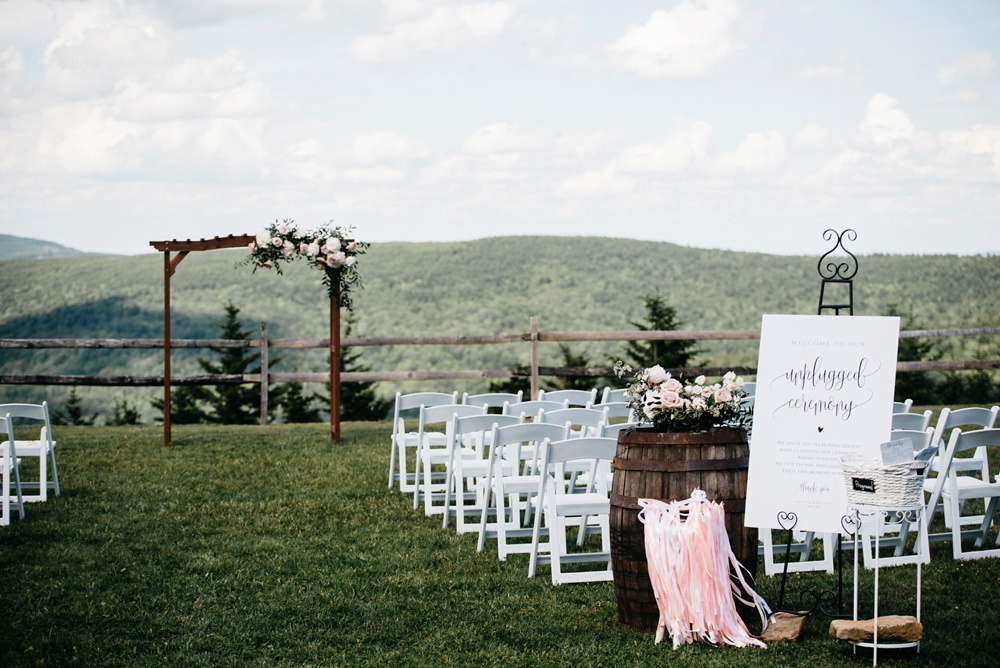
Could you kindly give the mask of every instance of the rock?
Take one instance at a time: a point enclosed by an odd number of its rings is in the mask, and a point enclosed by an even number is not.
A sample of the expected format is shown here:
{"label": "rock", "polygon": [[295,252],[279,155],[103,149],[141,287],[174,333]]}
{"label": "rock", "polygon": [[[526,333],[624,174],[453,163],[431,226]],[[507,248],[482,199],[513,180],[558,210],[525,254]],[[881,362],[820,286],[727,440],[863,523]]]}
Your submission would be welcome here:
{"label": "rock", "polygon": [[[915,617],[892,615],[878,617],[878,642],[916,642],[922,639],[923,626]],[[838,639],[843,640],[861,642],[872,642],[874,637],[874,625],[873,620],[833,620],[830,626],[830,634]]]}
{"label": "rock", "polygon": [[800,640],[804,625],[808,617],[808,613],[798,614],[783,612],[779,612],[774,614],[767,627],[760,636],[761,640],[767,643],[782,641],[796,641]]}

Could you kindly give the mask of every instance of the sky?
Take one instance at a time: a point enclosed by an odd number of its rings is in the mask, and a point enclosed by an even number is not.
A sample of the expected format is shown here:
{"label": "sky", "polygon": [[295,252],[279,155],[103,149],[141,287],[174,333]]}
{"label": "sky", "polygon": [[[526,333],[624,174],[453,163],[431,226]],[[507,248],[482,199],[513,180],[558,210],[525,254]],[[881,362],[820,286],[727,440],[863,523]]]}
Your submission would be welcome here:
{"label": "sky", "polygon": [[338,224],[363,241],[452,241],[511,235],[579,235],[670,242],[692,247],[820,256],[828,249],[824,230],[856,230],[855,254],[997,253],[1000,247],[1000,3],[995,0],[688,0],[611,2],[604,0],[0,0],[0,233],[48,240],[89,252],[136,254],[154,252],[148,242],[254,233],[276,220],[293,219],[301,228]]}

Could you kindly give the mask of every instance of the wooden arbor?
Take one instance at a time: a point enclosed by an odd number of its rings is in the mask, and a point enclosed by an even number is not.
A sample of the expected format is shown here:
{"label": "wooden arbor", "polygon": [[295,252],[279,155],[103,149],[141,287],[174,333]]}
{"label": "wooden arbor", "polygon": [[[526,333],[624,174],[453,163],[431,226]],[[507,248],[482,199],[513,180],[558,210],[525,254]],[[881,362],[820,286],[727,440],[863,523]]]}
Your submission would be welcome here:
{"label": "wooden arbor", "polygon": [[[164,355],[163,446],[168,447],[171,442],[171,396],[171,348],[170,281],[178,266],[189,252],[241,247],[246,248],[255,239],[255,235],[231,235],[224,237],[215,237],[211,239],[189,240],[151,241],[150,245],[164,254]],[[330,319],[330,394],[331,438],[335,444],[340,444],[340,309],[339,288],[331,292]],[[261,382],[265,384],[269,381],[262,377]],[[177,256],[170,257],[175,252]]]}

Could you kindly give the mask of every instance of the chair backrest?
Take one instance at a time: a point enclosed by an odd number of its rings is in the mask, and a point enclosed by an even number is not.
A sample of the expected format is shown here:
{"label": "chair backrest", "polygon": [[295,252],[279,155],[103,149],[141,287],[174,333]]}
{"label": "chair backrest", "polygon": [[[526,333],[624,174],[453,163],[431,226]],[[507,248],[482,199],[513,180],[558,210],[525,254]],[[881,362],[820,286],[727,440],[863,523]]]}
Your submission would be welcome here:
{"label": "chair backrest", "polygon": [[541,442],[546,439],[555,440],[563,440],[569,437],[567,429],[564,424],[550,424],[538,422],[526,422],[507,426],[500,426],[494,430],[493,443],[498,446],[510,445],[518,443]]}
{"label": "chair backrest", "polygon": [[605,386],[599,404],[606,404],[620,402],[627,402],[628,398],[626,396],[627,388],[613,389]]}
{"label": "chair backrest", "polygon": [[397,435],[403,431],[402,423],[404,411],[419,409],[422,406],[457,404],[457,391],[451,394],[435,392],[422,392],[406,394],[396,393],[393,416],[393,442],[395,442]]}
{"label": "chair backrest", "polygon": [[907,438],[911,440],[914,454],[930,446],[932,441],[934,430],[929,427],[923,430],[901,429],[891,429],[891,440],[897,440]]}
{"label": "chair backrest", "polygon": [[605,424],[601,429],[600,436],[617,439],[620,432],[630,429],[633,429],[637,427],[637,423],[624,422],[611,424]]}
{"label": "chair backrest", "polygon": [[472,405],[484,405],[490,408],[502,408],[505,403],[515,403],[523,401],[523,390],[516,393],[495,392],[470,395],[464,392],[461,403]]}
{"label": "chair backrest", "polygon": [[567,402],[567,406],[589,407],[596,403],[597,397],[597,388],[590,390],[578,390],[570,389],[550,391],[540,390],[538,396],[538,400],[549,401]]}
{"label": "chair backrest", "polygon": [[594,406],[595,409],[606,411],[607,418],[610,420],[612,418],[622,417],[632,420],[632,411],[627,402],[609,402],[607,403],[601,403]]}
{"label": "chair backrest", "polygon": [[614,458],[618,444],[614,438],[596,437],[573,438],[556,441],[549,441],[543,445],[542,460],[542,470],[547,470],[548,466],[579,460],[598,461],[610,461]]}
{"label": "chair backrest", "polygon": [[895,430],[898,429],[923,431],[929,427],[932,414],[932,410],[926,410],[922,413],[894,413],[892,416],[891,428]]}
{"label": "chair backrest", "polygon": [[418,432],[423,434],[429,425],[441,423],[449,426],[454,418],[486,414],[486,408],[482,406],[476,406],[457,404],[447,404],[432,406],[420,406],[419,411],[419,419]]}
{"label": "chair backrest", "polygon": [[751,397],[755,395],[756,387],[757,382],[752,381],[744,382],[743,386],[743,390],[747,395]]}
{"label": "chair backrest", "polygon": [[954,457],[962,452],[976,449],[980,447],[1000,446],[1000,429],[992,428],[963,432],[957,428],[952,431],[945,453],[945,459],[943,469],[947,475],[949,471],[950,464]]}
{"label": "chair backrest", "polygon": [[464,436],[472,436],[477,438],[474,445],[481,446],[488,443],[486,435],[492,433],[497,428],[521,424],[521,416],[503,415],[485,413],[473,415],[456,416],[452,419],[451,430],[454,445],[460,445]]}
{"label": "chair backrest", "polygon": [[893,402],[893,413],[908,413],[912,407],[913,401],[912,399],[907,399],[901,402],[897,401]]}
{"label": "chair backrest", "polygon": [[573,428],[585,428],[598,429],[607,423],[607,411],[593,408],[571,407],[556,410],[547,411],[540,414],[540,419],[542,423],[563,424],[569,424]]}
{"label": "chair backrest", "polygon": [[534,417],[541,411],[546,411],[562,409],[567,407],[567,402],[563,401],[562,402],[542,400],[535,400],[504,404],[503,414],[520,415],[527,417]]}
{"label": "chair backrest", "polygon": [[41,438],[50,442],[52,438],[52,432],[47,401],[44,401],[40,404],[28,404],[20,403],[0,404],[0,415],[6,415],[13,423],[21,420],[42,423]]}
{"label": "chair backrest", "polygon": [[971,426],[976,426],[988,429],[992,428],[996,425],[998,413],[1000,413],[1000,407],[994,406],[990,408],[978,407],[970,407],[953,410],[947,407],[941,409],[934,431],[934,442],[939,445],[943,445],[946,430]]}

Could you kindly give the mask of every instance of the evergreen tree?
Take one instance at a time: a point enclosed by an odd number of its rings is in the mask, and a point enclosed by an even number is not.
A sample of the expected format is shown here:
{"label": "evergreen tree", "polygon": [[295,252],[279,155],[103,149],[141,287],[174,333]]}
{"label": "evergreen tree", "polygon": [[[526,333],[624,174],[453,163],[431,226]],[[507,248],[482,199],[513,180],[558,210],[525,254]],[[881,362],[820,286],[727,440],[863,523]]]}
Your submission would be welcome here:
{"label": "evergreen tree", "polygon": [[[897,373],[895,391],[895,400],[900,401],[912,399],[916,405],[926,405],[940,403],[939,393],[942,389],[931,373],[923,371]],[[899,338],[897,361],[933,361],[941,359],[943,353],[932,340],[924,338]],[[915,316],[911,306],[905,316],[900,315],[897,303],[889,303],[885,315],[901,317],[901,330],[915,330],[924,328],[924,324]]]}
{"label": "evergreen tree", "polygon": [[[558,376],[545,382],[546,391],[569,389],[590,391],[604,379],[585,376]],[[560,343],[559,347],[561,356],[561,367],[581,367],[586,368],[592,366],[592,361],[586,352],[575,353],[568,344]]]}
{"label": "evergreen tree", "polygon": [[[376,421],[385,419],[393,405],[393,401],[379,396],[376,391],[376,383],[368,381],[341,382],[340,403],[340,419],[347,421]],[[340,362],[340,373],[371,371],[370,367],[361,362],[361,352],[346,347],[341,349]],[[357,321],[353,311],[349,311],[345,326],[344,337],[351,336]],[[317,393],[316,396],[329,408],[330,396]]]}
{"label": "evergreen tree", "polygon": [[490,382],[488,388],[489,392],[516,394],[518,391],[522,392],[525,399],[530,398],[530,377],[526,376],[514,376],[501,380],[495,380]]}
{"label": "evergreen tree", "polygon": [[113,417],[109,423],[116,426],[133,425],[138,424],[140,415],[138,407],[128,401],[127,397],[123,395],[114,397],[114,410]]}
{"label": "evergreen tree", "polygon": [[[258,386],[250,384],[220,385],[210,390],[207,403],[210,408],[209,421],[221,424],[255,424],[259,421],[260,409],[260,391]],[[202,358],[197,360],[202,369],[209,374],[249,374],[260,373],[260,353],[245,347],[209,348],[218,355],[218,360],[214,363]],[[220,339],[249,340],[253,330],[244,330],[239,318],[240,309],[230,301],[225,304],[226,318],[217,324],[220,330]],[[268,405],[273,408],[280,399],[280,392],[270,392]],[[270,362],[275,365],[278,360],[274,359]]]}
{"label": "evergreen tree", "polygon": [[[632,341],[626,343],[623,360],[636,369],[647,368],[658,364],[667,369],[683,368],[700,365],[691,360],[703,351],[698,348],[696,340],[684,339],[680,340]],[[678,320],[676,309],[666,304],[658,290],[655,294],[646,295],[642,297],[646,313],[646,322],[629,321],[631,325],[642,331],[674,331],[680,329],[683,323]]]}
{"label": "evergreen tree", "polygon": [[65,405],[65,411],[53,410],[50,417],[53,423],[59,425],[86,426],[91,426],[95,424],[99,414],[96,412],[89,417],[84,417],[81,402],[78,396],[75,385],[71,390]]}
{"label": "evergreen tree", "polygon": [[318,396],[314,393],[306,394],[302,383],[291,382],[284,385],[284,393],[279,402],[282,412],[283,421],[287,423],[298,423],[319,422],[323,421],[320,409],[313,404]]}
{"label": "evergreen tree", "polygon": [[[196,424],[209,422],[209,414],[204,404],[209,400],[209,392],[205,386],[179,386],[171,388],[171,424]],[[163,398],[155,398],[150,401],[152,407],[160,412],[160,416],[154,418],[154,421],[162,423],[163,403]]]}

